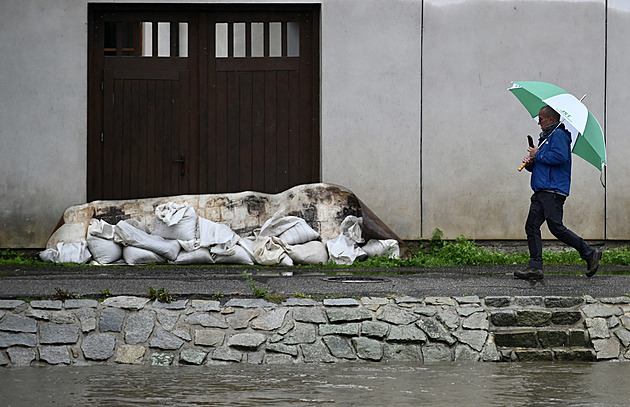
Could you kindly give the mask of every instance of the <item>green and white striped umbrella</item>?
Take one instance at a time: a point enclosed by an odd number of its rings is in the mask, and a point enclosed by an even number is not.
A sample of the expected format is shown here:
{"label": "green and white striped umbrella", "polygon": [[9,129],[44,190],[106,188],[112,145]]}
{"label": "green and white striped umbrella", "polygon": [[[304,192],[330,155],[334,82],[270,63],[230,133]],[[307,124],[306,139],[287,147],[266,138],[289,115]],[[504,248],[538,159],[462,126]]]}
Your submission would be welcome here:
{"label": "green and white striped umbrella", "polygon": [[604,137],[601,127],[595,117],[591,114],[583,103],[574,96],[557,86],[546,82],[530,81],[513,82],[512,88],[507,89],[515,95],[528,111],[531,117],[536,117],[543,106],[548,105],[561,115],[561,121],[571,133],[572,139],[572,152],[602,171],[606,163],[606,154]]}

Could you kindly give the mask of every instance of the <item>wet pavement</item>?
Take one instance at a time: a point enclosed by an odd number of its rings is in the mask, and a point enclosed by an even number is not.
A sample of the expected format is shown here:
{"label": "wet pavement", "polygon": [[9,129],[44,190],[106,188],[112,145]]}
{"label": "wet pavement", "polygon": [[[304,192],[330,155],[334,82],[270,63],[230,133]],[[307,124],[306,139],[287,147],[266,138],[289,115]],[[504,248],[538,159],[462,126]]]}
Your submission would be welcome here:
{"label": "wet pavement", "polygon": [[[0,266],[0,299],[33,299],[50,298],[61,291],[85,298],[100,298],[105,290],[112,296],[123,295],[146,296],[150,287],[166,290],[177,299],[190,298],[204,299],[215,298],[253,297],[254,287],[273,295],[288,297],[305,296],[320,298],[379,296],[411,296],[415,297],[442,296],[572,296],[614,297],[630,295],[630,266],[615,266],[603,265],[593,278],[584,277],[584,266],[549,266],[545,268],[545,277],[540,283],[514,279],[513,271],[523,269],[524,265],[427,268],[336,268],[209,266],[159,266],[155,267],[101,266],[48,266]],[[243,276],[246,271],[250,277]]]}

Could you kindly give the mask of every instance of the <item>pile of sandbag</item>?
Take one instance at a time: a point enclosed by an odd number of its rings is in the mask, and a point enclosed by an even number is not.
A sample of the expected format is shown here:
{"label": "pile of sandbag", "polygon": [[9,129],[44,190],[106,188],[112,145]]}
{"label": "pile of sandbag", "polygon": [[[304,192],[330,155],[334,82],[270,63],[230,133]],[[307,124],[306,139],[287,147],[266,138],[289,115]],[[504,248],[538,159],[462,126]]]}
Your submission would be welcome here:
{"label": "pile of sandbag", "polygon": [[96,219],[91,219],[85,240],[71,243],[59,243],[56,248],[47,249],[39,254],[43,261],[59,263],[85,263],[91,260],[94,265],[121,264],[135,265],[168,263],[173,264],[256,264],[268,266],[279,265],[284,266],[325,264],[330,261],[340,264],[352,264],[355,260],[378,255],[388,255],[394,258],[399,257],[398,241],[394,240],[371,240],[365,244],[361,234],[361,219],[350,215],[342,222],[340,235],[326,243],[322,242],[319,234],[300,217],[283,215],[284,210],[278,211],[250,236],[241,237],[227,225],[216,223],[198,216],[193,207],[186,203],[169,203],[155,207],[156,222],[152,229],[135,219],[122,220],[115,225]]}

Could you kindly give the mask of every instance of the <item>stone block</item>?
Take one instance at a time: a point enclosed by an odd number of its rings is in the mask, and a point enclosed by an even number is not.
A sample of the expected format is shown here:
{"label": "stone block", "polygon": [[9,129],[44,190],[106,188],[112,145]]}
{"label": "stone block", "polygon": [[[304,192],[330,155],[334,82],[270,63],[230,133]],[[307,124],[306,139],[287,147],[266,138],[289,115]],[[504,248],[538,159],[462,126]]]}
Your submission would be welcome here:
{"label": "stone block", "polygon": [[601,339],[610,337],[610,332],[608,328],[607,321],[603,318],[594,318],[592,319],[587,319],[585,322],[587,329],[588,327],[589,336],[593,339]]}
{"label": "stone block", "polygon": [[156,299],[153,303],[153,308],[156,309],[182,310],[185,309],[187,304],[188,304],[189,300],[179,300],[168,302],[161,302],[157,300]]}
{"label": "stone block", "polygon": [[226,318],[228,325],[234,329],[244,329],[248,327],[251,320],[255,318],[260,314],[261,310],[257,309],[245,308],[247,309],[236,309],[234,313]]}
{"label": "stone block", "polygon": [[392,342],[403,342],[418,343],[422,343],[427,341],[427,335],[421,329],[414,325],[402,326],[395,325],[391,327],[391,328],[389,333],[387,337],[387,341]]}
{"label": "stone block", "polygon": [[361,323],[361,335],[369,337],[383,338],[387,335],[389,331],[390,325],[384,322],[376,321],[365,321]]}
{"label": "stone block", "polygon": [[0,331],[6,331],[28,333],[33,333],[37,332],[37,321],[34,319],[21,316],[17,315],[9,314],[0,322]]}
{"label": "stone block", "polygon": [[620,344],[618,340],[614,338],[610,338],[606,339],[593,339],[592,341],[596,354],[598,360],[603,360],[616,359],[619,357],[622,350]]}
{"label": "stone block", "polygon": [[538,332],[538,338],[542,347],[547,348],[561,347],[567,345],[567,333],[563,330],[543,330]]}
{"label": "stone block", "polygon": [[[319,325],[319,336],[333,335],[358,336],[360,331],[361,323],[347,323],[345,324],[323,324]],[[367,322],[372,322],[370,321],[364,321]]]}
{"label": "stone block", "polygon": [[568,346],[574,347],[577,346],[582,347],[587,345],[586,331],[582,329],[569,329],[568,334]]}
{"label": "stone block", "polygon": [[543,297],[539,296],[515,296],[514,299],[515,305],[520,307],[527,306],[541,306],[543,301]]}
{"label": "stone block", "polygon": [[281,304],[284,306],[295,307],[293,306],[306,307],[313,307],[319,305],[320,303],[312,299],[308,298],[288,298]]}
{"label": "stone block", "polygon": [[345,308],[332,308],[326,309],[326,312],[328,319],[331,323],[344,322],[348,322],[361,321],[365,320],[372,319],[371,315],[367,309],[363,308]]}
{"label": "stone block", "polygon": [[184,364],[198,365],[202,365],[206,358],[207,354],[206,352],[201,351],[194,349],[185,349],[181,351],[179,361]]}
{"label": "stone block", "polygon": [[175,357],[173,354],[156,352],[151,355],[151,365],[154,366],[167,366],[172,365],[173,362]]}
{"label": "stone block", "polygon": [[115,308],[105,308],[101,313],[99,324],[99,328],[100,332],[121,332],[124,319],[125,315],[125,311],[121,309]]}
{"label": "stone block", "polygon": [[62,301],[56,300],[42,300],[36,301],[38,300],[34,301],[31,301],[30,306],[35,309],[61,310],[63,306],[63,305]]}
{"label": "stone block", "polygon": [[446,328],[440,323],[436,319],[425,317],[420,317],[420,319],[416,322],[416,326],[420,328],[431,339],[436,341],[445,342],[449,344],[452,344],[456,342],[455,338],[451,334],[447,328]]}
{"label": "stone block", "polygon": [[462,331],[453,332],[453,336],[455,336],[458,340],[460,342],[469,346],[476,351],[479,352],[482,350],[488,336],[488,332],[481,330],[464,330]]}
{"label": "stone block", "polygon": [[253,329],[268,331],[276,330],[282,326],[284,322],[285,317],[290,309],[282,307],[278,308],[259,316],[253,320],[251,325]]}
{"label": "stone block", "polygon": [[516,321],[517,326],[522,326],[537,327],[546,326],[551,324],[551,312],[547,311],[535,310],[521,310],[516,312]]}
{"label": "stone block", "polygon": [[554,311],[552,313],[551,320],[552,324],[557,325],[574,325],[578,323],[582,320],[582,315],[580,311]]}
{"label": "stone block", "polygon": [[139,312],[130,314],[125,325],[125,342],[128,344],[136,344],[146,342],[153,331],[154,325],[154,318],[152,312],[144,310]]}
{"label": "stone block", "polygon": [[582,307],[582,311],[587,318],[605,318],[613,316],[618,316],[623,315],[623,310],[618,306],[605,305],[600,303],[596,303],[594,304],[588,304]]}
{"label": "stone block", "polygon": [[624,328],[619,328],[614,331],[613,331],[624,347],[628,347],[630,344],[630,331]]}
{"label": "stone block", "polygon": [[594,350],[590,349],[566,349],[554,349],[555,359],[558,361],[575,362],[573,361],[586,362],[593,362],[597,360],[596,354]]}
{"label": "stone block", "polygon": [[317,341],[311,344],[303,344],[299,346],[302,350],[303,359],[305,363],[332,363],[338,360],[333,356],[331,354],[327,346],[325,346],[321,341]]}
{"label": "stone block", "polygon": [[383,346],[381,341],[363,337],[358,337],[356,338],[352,338],[352,343],[358,357],[362,359],[376,361],[380,361],[383,357]]}
{"label": "stone block", "polygon": [[340,298],[338,299],[324,299],[323,304],[325,305],[323,306],[336,307],[344,307],[359,306],[360,302],[355,299],[351,298]]}
{"label": "stone block", "polygon": [[454,297],[458,304],[462,305],[463,304],[481,304],[481,300],[478,296],[474,295],[469,295],[471,296],[460,296]]}
{"label": "stone block", "polygon": [[284,337],[283,343],[290,345],[294,345],[307,343],[311,343],[315,342],[317,338],[316,327],[311,324],[307,324],[299,323]]}
{"label": "stone block", "polygon": [[186,314],[175,311],[162,309],[157,309],[153,311],[155,311],[156,317],[157,322],[166,330],[172,330],[175,326],[181,316]]}
{"label": "stone block", "polygon": [[464,319],[462,326],[467,329],[474,329],[489,330],[489,323],[487,314],[485,313],[476,313]]}
{"label": "stone block", "polygon": [[385,343],[383,346],[383,362],[416,362],[421,361],[419,346],[415,345],[399,344],[395,344]]}
{"label": "stone block", "polygon": [[143,363],[143,359],[147,349],[143,346],[123,344],[117,348],[115,356],[115,362],[122,364],[133,364],[137,365]]}
{"label": "stone block", "polygon": [[585,303],[585,299],[582,297],[576,297],[554,296],[544,297],[544,303],[545,307],[550,308],[571,308],[579,306]]}
{"label": "stone block", "polygon": [[171,333],[166,331],[162,329],[158,329],[152,339],[150,340],[149,345],[151,347],[158,348],[166,350],[174,350],[178,349],[183,345],[184,341]]}
{"label": "stone block", "polygon": [[511,298],[506,296],[487,296],[484,301],[486,306],[488,307],[497,308],[502,308],[510,306],[511,302]]}
{"label": "stone block", "polygon": [[449,306],[455,306],[457,305],[456,301],[452,298],[448,297],[440,297],[430,296],[425,298],[425,303],[428,305],[435,305],[440,306],[444,305]]}
{"label": "stone block", "polygon": [[395,305],[387,305],[380,308],[375,316],[378,320],[397,325],[407,325],[416,321],[420,318],[420,316],[411,311],[407,310]]}
{"label": "stone block", "polygon": [[101,333],[99,334],[91,334],[84,338],[81,345],[81,348],[86,359],[99,360],[106,360],[113,356],[116,340],[112,334]]}
{"label": "stone block", "polygon": [[35,349],[31,348],[16,347],[12,347],[6,350],[11,363],[15,366],[29,366],[36,358],[36,354]]}
{"label": "stone block", "polygon": [[21,300],[0,300],[0,309],[7,309],[12,310],[23,304],[25,304],[25,302]]}
{"label": "stone block", "polygon": [[505,327],[516,326],[517,320],[516,316],[516,312],[512,311],[495,311],[490,313],[490,320],[493,325],[499,327]]}
{"label": "stone block", "polygon": [[287,345],[280,343],[271,343],[267,345],[266,350],[269,352],[273,352],[291,355],[291,356],[295,357],[298,356],[298,346],[296,345]]}
{"label": "stone block", "polygon": [[195,324],[200,325],[204,327],[221,328],[228,328],[228,325],[225,321],[207,313],[195,313],[185,318],[185,322],[195,325]]}
{"label": "stone block", "polygon": [[106,307],[111,307],[132,310],[138,310],[143,309],[150,300],[147,298],[131,296],[118,296],[105,299],[102,304]]}
{"label": "stone block", "polygon": [[65,309],[70,309],[91,308],[97,308],[99,304],[97,300],[85,299],[69,299],[64,302],[64,305]]}
{"label": "stone block", "polygon": [[70,355],[67,346],[40,346],[39,349],[39,355],[40,359],[50,364],[54,365],[63,364],[67,365],[70,364]]}
{"label": "stone block", "polygon": [[484,310],[482,307],[475,305],[464,305],[466,306],[462,306],[456,307],[457,314],[463,317],[467,317],[473,314],[478,313],[484,312]]}
{"label": "stone block", "polygon": [[511,331],[506,332],[494,332],[495,341],[496,345],[500,347],[521,348],[534,348],[538,347],[538,343],[537,339],[536,332],[532,331],[521,331],[517,332]]}
{"label": "stone block", "polygon": [[64,325],[42,324],[39,329],[39,338],[41,344],[73,344],[77,342],[79,338],[79,327],[74,325]]}
{"label": "stone block", "polygon": [[315,323],[319,324],[328,322],[323,309],[318,307],[304,307],[300,306],[292,309],[292,315],[294,320],[300,322]]}
{"label": "stone block", "polygon": [[337,358],[348,359],[356,359],[353,349],[345,338],[338,336],[334,336],[330,335],[322,338],[323,342],[328,348],[330,352],[333,356]]}
{"label": "stone block", "polygon": [[255,350],[260,346],[266,341],[266,337],[264,334],[256,333],[243,333],[232,335],[228,340],[227,344],[229,347],[242,348],[242,349]]}
{"label": "stone block", "polygon": [[208,346],[217,347],[222,345],[224,341],[225,337],[225,333],[223,330],[215,329],[204,329],[200,330],[194,330],[194,344],[200,346]]}
{"label": "stone block", "polygon": [[466,345],[462,344],[457,344],[455,347],[455,361],[478,361],[480,358],[480,353],[475,351],[470,347]]}
{"label": "stone block", "polygon": [[37,338],[36,334],[32,333],[20,333],[0,332],[0,348],[6,348],[17,345],[22,346],[31,347],[35,347],[37,343]]}
{"label": "stone block", "polygon": [[422,354],[424,363],[451,362],[453,359],[453,353],[450,347],[446,345],[436,344],[431,344],[422,346]]}
{"label": "stone block", "polygon": [[220,301],[208,300],[192,300],[191,303],[193,309],[198,312],[217,312],[221,311],[221,306]]}
{"label": "stone block", "polygon": [[529,349],[515,349],[514,352],[520,362],[545,362],[554,360],[554,355],[552,351],[547,349],[535,349],[537,350]]}

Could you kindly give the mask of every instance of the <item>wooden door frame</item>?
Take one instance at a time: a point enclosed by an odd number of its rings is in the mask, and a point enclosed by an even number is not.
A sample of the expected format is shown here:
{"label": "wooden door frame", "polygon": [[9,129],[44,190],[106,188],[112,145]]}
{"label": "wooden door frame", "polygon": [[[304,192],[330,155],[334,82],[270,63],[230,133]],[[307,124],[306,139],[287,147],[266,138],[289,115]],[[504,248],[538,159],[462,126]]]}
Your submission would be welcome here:
{"label": "wooden door frame", "polygon": [[[316,174],[316,181],[321,180],[321,142],[320,123],[321,119],[320,48],[320,4],[313,3],[297,4],[186,4],[130,4],[108,3],[89,3],[88,8],[88,64],[87,161],[87,175],[86,188],[88,200],[103,199],[103,161],[101,144],[104,121],[102,84],[104,80],[103,75],[104,55],[95,44],[93,37],[97,27],[94,27],[94,17],[99,13],[114,12],[118,13],[131,12],[193,12],[198,14],[199,22],[207,13],[222,12],[272,12],[283,11],[312,13],[312,32],[310,36],[312,43],[312,53],[309,57],[311,65],[311,99],[312,111],[311,115],[312,125],[310,137],[312,144],[312,174]],[[204,125],[204,121],[208,121],[207,115],[201,114],[204,105],[202,92],[198,92],[194,112],[196,119],[191,121],[191,132],[194,133],[193,138],[198,140]],[[203,85],[204,77],[201,60],[215,57],[210,52],[210,46],[204,46],[203,41],[199,41],[196,45],[199,59],[198,85]],[[197,171],[203,164],[198,161]],[[199,39],[205,34],[200,30]],[[191,193],[204,193],[198,190]]]}

